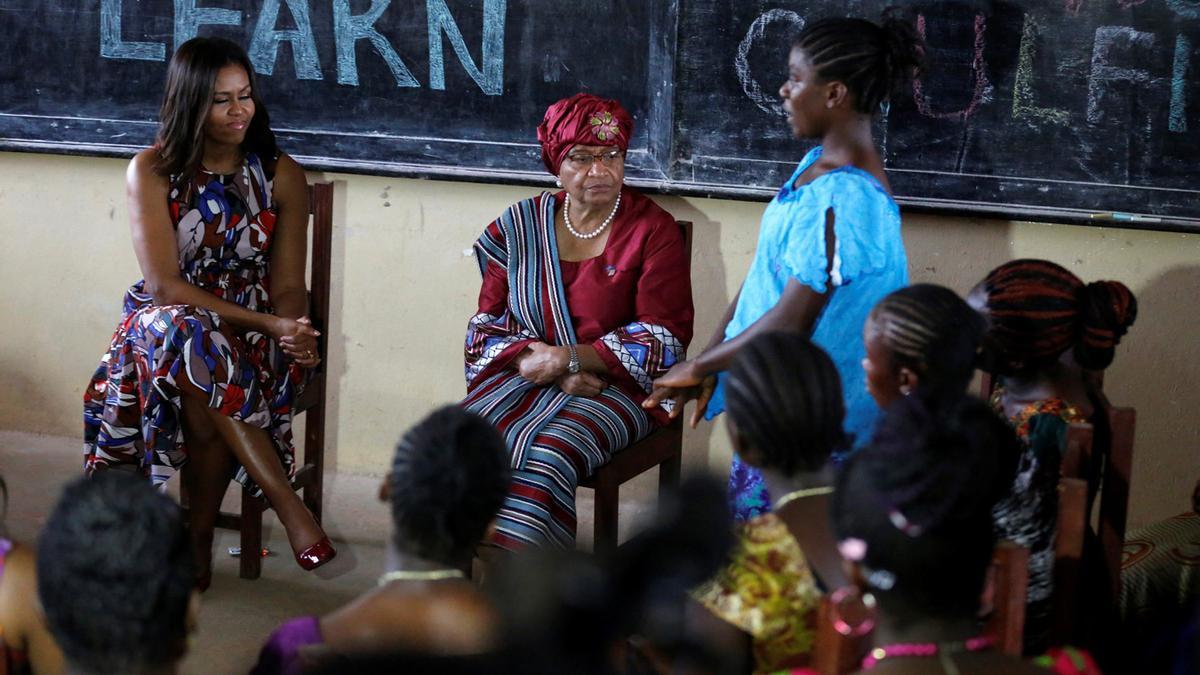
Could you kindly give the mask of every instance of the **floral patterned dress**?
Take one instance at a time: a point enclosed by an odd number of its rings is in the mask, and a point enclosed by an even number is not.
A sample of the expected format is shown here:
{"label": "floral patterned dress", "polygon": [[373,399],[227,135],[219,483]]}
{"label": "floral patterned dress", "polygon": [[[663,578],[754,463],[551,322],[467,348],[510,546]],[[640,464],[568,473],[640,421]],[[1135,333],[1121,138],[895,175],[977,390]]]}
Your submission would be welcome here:
{"label": "floral patterned dress", "polygon": [[[234,326],[211,310],[186,305],[156,306],[140,280],[125,295],[122,315],[109,347],[84,394],[85,470],[89,473],[109,467],[141,472],[161,487],[187,461],[188,453],[182,429],[182,398],[187,391],[202,393],[211,408],[229,417],[268,431],[288,476],[295,470],[291,427],[292,405],[305,374],[268,335]],[[239,172],[222,176],[202,169],[190,177],[170,176],[169,210],[176,236],[181,276],[188,282],[221,298],[257,312],[273,313],[270,297],[270,250],[278,212],[272,198],[272,175],[255,154],[248,154]],[[235,478],[260,493],[241,466]]]}
{"label": "floral patterned dress", "polygon": [[752,636],[755,672],[773,672],[784,668],[804,665],[809,661],[815,642],[816,612],[820,604],[821,592],[800,546],[784,521],[770,512],[739,524],[739,541],[730,563],[710,581],[695,591],[694,597],[718,617]]}

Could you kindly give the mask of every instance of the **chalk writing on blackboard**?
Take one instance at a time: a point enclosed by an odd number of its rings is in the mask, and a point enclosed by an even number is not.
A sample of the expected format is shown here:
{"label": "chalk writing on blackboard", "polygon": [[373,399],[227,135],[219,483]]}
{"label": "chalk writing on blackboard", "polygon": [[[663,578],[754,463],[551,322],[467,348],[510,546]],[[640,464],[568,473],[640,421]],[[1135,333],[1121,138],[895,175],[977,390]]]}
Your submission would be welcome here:
{"label": "chalk writing on blackboard", "polygon": [[[445,63],[443,42],[448,41],[462,66],[483,93],[494,96],[503,94],[504,70],[504,40],[508,0],[484,0],[482,11],[482,42],[479,63],[474,60],[455,17],[444,0],[425,0],[428,38],[429,89],[445,90]],[[260,74],[273,75],[280,45],[287,43],[292,51],[296,80],[323,80],[319,48],[313,29],[309,0],[264,0],[259,10],[248,52],[255,69]],[[389,68],[398,88],[416,88],[422,86],[390,41],[376,26],[392,0],[372,0],[369,8],[361,14],[354,14],[348,0],[334,0],[331,4],[333,31],[333,50],[338,84],[357,87],[359,80],[355,46],[365,39]],[[165,43],[125,38],[123,34],[123,0],[101,0],[100,55],[107,59],[164,61],[167,54]],[[173,42],[175,48],[196,35],[202,25],[241,26],[243,17],[240,11],[223,8],[198,7],[195,0],[174,0]],[[288,6],[294,28],[278,29],[282,5]]]}

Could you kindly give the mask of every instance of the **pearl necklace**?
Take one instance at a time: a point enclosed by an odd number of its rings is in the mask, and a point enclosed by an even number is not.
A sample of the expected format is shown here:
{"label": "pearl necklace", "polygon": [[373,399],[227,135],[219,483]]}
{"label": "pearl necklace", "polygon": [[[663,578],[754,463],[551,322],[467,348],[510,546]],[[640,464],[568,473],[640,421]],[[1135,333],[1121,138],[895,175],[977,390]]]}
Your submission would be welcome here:
{"label": "pearl necklace", "polygon": [[377,586],[383,586],[392,581],[431,581],[465,577],[464,573],[457,569],[436,569],[434,570],[397,570],[385,573],[378,578]]}
{"label": "pearl necklace", "polygon": [[830,494],[834,491],[833,487],[827,486],[798,490],[787,493],[777,499],[772,508],[773,511],[777,511],[787,504],[793,501],[811,496],[826,495]]}
{"label": "pearl necklace", "polygon": [[566,193],[563,213],[565,226],[571,234],[578,238],[587,240],[598,236],[610,225],[618,210],[621,202],[621,196],[619,192],[613,208],[607,218],[602,222],[598,228],[587,234],[583,234],[574,229],[569,215],[570,203],[570,194]]}

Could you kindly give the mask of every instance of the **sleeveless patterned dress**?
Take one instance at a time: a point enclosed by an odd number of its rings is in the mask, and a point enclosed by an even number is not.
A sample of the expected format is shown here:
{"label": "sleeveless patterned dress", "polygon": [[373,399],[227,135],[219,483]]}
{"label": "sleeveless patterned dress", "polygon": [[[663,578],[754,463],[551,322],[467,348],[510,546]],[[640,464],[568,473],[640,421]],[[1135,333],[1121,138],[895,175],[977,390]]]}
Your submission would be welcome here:
{"label": "sleeveless patterned dress", "polygon": [[[161,488],[187,460],[188,453],[182,429],[182,397],[185,391],[201,392],[211,407],[236,420],[267,430],[290,478],[294,470],[291,423],[293,402],[306,373],[286,357],[275,341],[267,335],[232,325],[210,310],[186,305],[156,306],[140,280],[125,295],[122,316],[109,347],[84,394],[85,471],[89,473],[109,467],[141,472]],[[176,237],[181,276],[190,283],[218,297],[258,312],[274,313],[270,298],[270,250],[277,214],[272,198],[272,178],[256,155],[248,154],[240,171],[225,176],[201,169],[189,178],[170,176],[169,210]],[[241,466],[235,479],[260,493]]]}

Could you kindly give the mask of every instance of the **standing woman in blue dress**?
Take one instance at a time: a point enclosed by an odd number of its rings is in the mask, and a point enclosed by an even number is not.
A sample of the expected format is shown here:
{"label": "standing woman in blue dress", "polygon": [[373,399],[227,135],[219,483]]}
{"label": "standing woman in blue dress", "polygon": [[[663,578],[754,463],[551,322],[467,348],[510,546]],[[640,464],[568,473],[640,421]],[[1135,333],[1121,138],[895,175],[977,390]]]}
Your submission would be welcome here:
{"label": "standing woman in blue dress", "polygon": [[[804,158],[764,212],[756,254],[738,296],[733,300],[708,347],[695,359],[679,363],[655,383],[655,390],[643,405],[650,407],[667,398],[676,400],[675,415],[686,400],[699,399],[691,424],[720,413],[724,406],[721,376],[743,345],[756,335],[774,330],[806,333],[832,356],[842,381],[846,405],[845,429],[858,445],[866,441],[878,410],[867,391],[861,363],[865,356],[863,325],[872,307],[887,294],[907,284],[907,261],[900,230],[900,216],[872,132],[873,117],[922,65],[924,47],[912,24],[889,9],[883,13],[882,25],[856,18],[825,19],[809,24],[794,40],[788,63],[789,77],[778,90],[794,137],[820,141]],[[735,457],[730,482],[734,513],[741,520],[771,510],[771,502],[760,475]]]}

